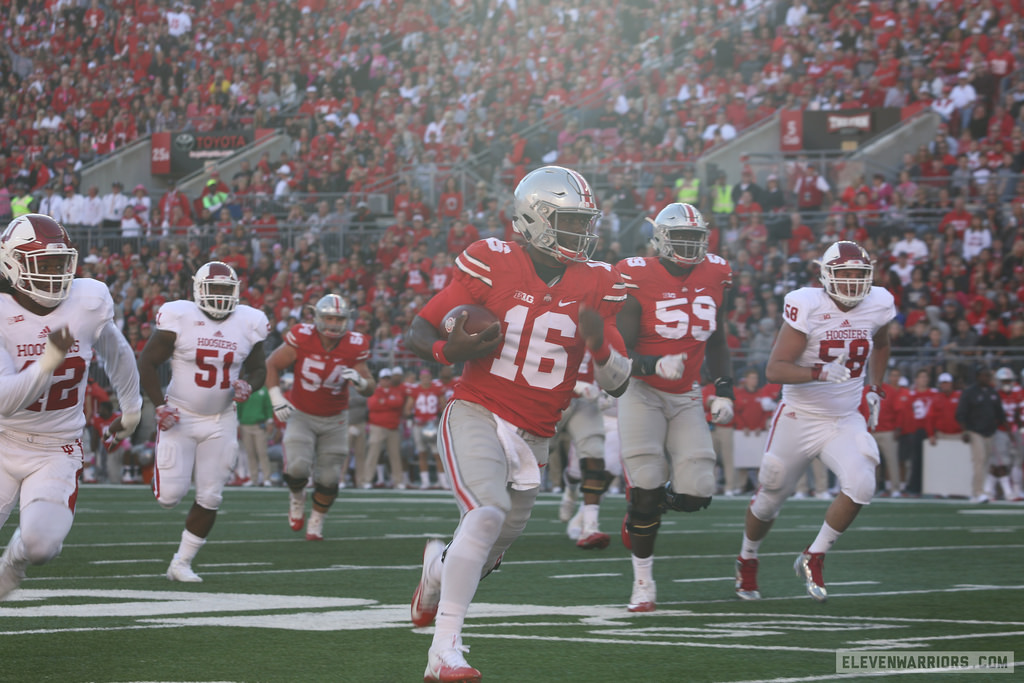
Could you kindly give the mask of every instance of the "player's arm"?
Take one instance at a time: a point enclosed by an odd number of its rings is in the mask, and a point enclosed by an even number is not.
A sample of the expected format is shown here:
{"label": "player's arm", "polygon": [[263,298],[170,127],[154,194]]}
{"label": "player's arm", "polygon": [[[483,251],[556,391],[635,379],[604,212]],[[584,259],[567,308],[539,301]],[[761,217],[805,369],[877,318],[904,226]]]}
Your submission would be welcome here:
{"label": "player's arm", "polygon": [[140,420],[143,400],[140,391],[140,375],[134,352],[124,336],[110,320],[100,330],[95,346],[98,356],[104,360],[106,372],[116,392],[122,413],[109,427],[108,431],[121,440],[133,434]]}
{"label": "player's arm", "polygon": [[253,347],[243,363],[242,368],[244,376],[243,379],[250,385],[251,391],[257,391],[265,384],[268,372],[264,346],[264,341],[259,341]]}
{"label": "player's arm", "polygon": [[150,337],[139,356],[137,364],[139,378],[142,390],[154,405],[158,407],[165,403],[165,398],[159,377],[158,368],[173,356],[176,333],[159,329],[152,333]]}
{"label": "player's arm", "polygon": [[797,384],[815,381],[814,368],[810,367],[797,365],[797,361],[803,354],[807,344],[807,335],[784,322],[773,346],[765,371],[767,381],[774,383],[787,384]]}
{"label": "player's arm", "polygon": [[880,327],[873,336],[873,348],[869,363],[869,385],[881,386],[884,382],[890,356],[891,347],[890,342],[889,325],[887,324]]}
{"label": "player's arm", "polygon": [[[631,376],[643,376],[657,374],[658,361],[664,358],[680,358],[680,362],[686,359],[683,353],[671,356],[644,355],[637,352],[635,348],[638,342],[642,312],[642,307],[639,301],[631,295],[627,295],[626,301],[617,315],[617,328],[623,340],[631,365]],[[683,375],[681,366],[678,370],[678,376]]]}
{"label": "player's arm", "polygon": [[281,375],[294,364],[297,358],[296,348],[286,343],[276,348],[265,361],[265,384],[268,390],[279,387]]}
{"label": "player's arm", "polygon": [[[705,354],[708,372],[714,380],[715,397],[735,400],[733,385],[733,369],[731,359],[731,353],[726,340],[726,331],[728,327],[728,321],[724,307],[719,307],[717,314],[718,319],[716,329],[708,339],[706,343]],[[714,398],[709,398],[709,406],[714,414]]]}
{"label": "player's arm", "polygon": [[467,288],[458,281],[454,281],[433,297],[413,320],[405,336],[405,346],[421,358],[449,365],[491,355],[502,344],[501,324],[496,322],[478,334],[469,334],[464,330],[465,314],[456,320],[455,325],[447,340],[442,340],[436,326],[431,320],[441,320],[445,313],[460,304],[473,302],[474,298]]}
{"label": "player's arm", "polygon": [[375,391],[377,384],[366,362],[363,361],[356,364],[353,368],[366,383],[360,389],[357,385],[357,392],[364,397],[370,397]]}
{"label": "player's arm", "polygon": [[581,308],[579,315],[579,322],[581,333],[595,363],[594,378],[598,386],[613,397],[621,396],[628,386],[631,368],[631,362],[625,354],[626,347],[617,327],[617,319],[610,317],[605,318],[595,309]]}
{"label": "player's arm", "polygon": [[52,374],[63,362],[67,352],[74,342],[74,338],[65,326],[48,336],[43,355],[35,362],[30,364],[19,371],[14,360],[6,350],[0,349],[0,417],[10,417],[38,399],[52,378]]}

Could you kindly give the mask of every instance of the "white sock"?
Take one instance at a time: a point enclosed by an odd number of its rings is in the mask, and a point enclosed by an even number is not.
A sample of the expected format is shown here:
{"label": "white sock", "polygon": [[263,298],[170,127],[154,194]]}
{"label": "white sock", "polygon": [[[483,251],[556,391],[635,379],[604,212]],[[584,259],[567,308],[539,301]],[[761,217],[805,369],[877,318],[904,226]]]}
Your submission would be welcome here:
{"label": "white sock", "polygon": [[649,583],[653,583],[653,555],[644,559],[633,555],[631,557],[634,574],[634,579]]}
{"label": "white sock", "polygon": [[443,647],[451,644],[453,635],[460,635],[465,617],[479,583],[482,569],[493,546],[500,534],[506,515],[498,508],[486,506],[469,511],[460,524],[455,537],[448,547],[441,569],[441,589],[433,641],[434,646]]}
{"label": "white sock", "polygon": [[429,472],[425,471],[420,471],[421,487],[426,488],[430,486],[430,481]]}
{"label": "white sock", "polygon": [[741,547],[740,557],[743,559],[756,559],[758,556],[758,551],[763,539],[755,541],[751,540],[744,532],[743,541]]}
{"label": "white sock", "polygon": [[387,481],[386,468],[384,465],[377,465],[377,475],[379,483],[383,483]]}
{"label": "white sock", "polygon": [[600,508],[598,504],[584,504],[582,507],[582,527],[585,532],[596,532],[599,527],[598,517]]}
{"label": "white sock", "polygon": [[312,526],[318,524],[322,527],[326,514],[325,512],[321,512],[314,509],[311,511],[308,524]]}
{"label": "white sock", "polygon": [[825,522],[814,541],[809,547],[807,553],[825,553],[831,548],[842,532],[836,530],[831,527]]}
{"label": "white sock", "polygon": [[201,547],[205,544],[206,540],[186,530],[183,530],[177,556],[188,564],[190,564]]}

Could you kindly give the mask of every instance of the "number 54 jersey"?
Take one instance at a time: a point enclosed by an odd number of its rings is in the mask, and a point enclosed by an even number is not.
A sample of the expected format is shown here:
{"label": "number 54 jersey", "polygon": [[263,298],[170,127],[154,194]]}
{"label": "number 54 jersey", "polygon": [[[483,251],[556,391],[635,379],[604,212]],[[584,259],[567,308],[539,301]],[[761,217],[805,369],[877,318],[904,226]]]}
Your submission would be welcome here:
{"label": "number 54 jersey", "polygon": [[172,378],[167,390],[168,402],[191,413],[202,415],[217,415],[224,412],[232,405],[233,397],[232,383],[239,378],[241,366],[255,345],[265,339],[269,332],[269,321],[263,312],[245,305],[239,305],[227,318],[215,320],[203,313],[192,301],[179,300],[166,303],[161,306],[156,317],[156,329],[176,334],[171,364]]}
{"label": "number 54 jersey", "polygon": [[340,374],[345,370],[368,360],[370,356],[369,339],[357,331],[347,331],[331,350],[325,349],[313,324],[301,323],[291,327],[284,342],[295,349],[294,381],[288,397],[296,409],[311,415],[325,417],[335,416],[347,409],[349,400],[348,381]]}
{"label": "number 54 jersey", "polygon": [[878,330],[889,323],[896,315],[893,295],[884,288],[875,286],[861,302],[849,311],[842,311],[822,288],[805,287],[791,292],[785,296],[783,312],[784,322],[807,336],[807,343],[802,356],[796,361],[797,365],[811,367],[816,364],[832,362],[844,355],[852,378],[842,383],[816,382],[783,385],[782,402],[804,412],[841,416],[856,412],[860,405],[867,361],[873,349],[873,337]]}
{"label": "number 54 jersey", "polygon": [[693,267],[686,276],[676,276],[670,273],[657,257],[631,257],[619,262],[616,267],[625,282],[628,294],[640,303],[642,311],[635,352],[644,355],[661,356],[686,353],[684,375],[679,380],[668,380],[656,375],[640,376],[632,379],[643,381],[655,389],[668,393],[679,394],[698,389],[706,342],[716,330],[718,311],[722,306],[725,292],[732,284],[731,268],[726,260],[709,252],[705,260]]}

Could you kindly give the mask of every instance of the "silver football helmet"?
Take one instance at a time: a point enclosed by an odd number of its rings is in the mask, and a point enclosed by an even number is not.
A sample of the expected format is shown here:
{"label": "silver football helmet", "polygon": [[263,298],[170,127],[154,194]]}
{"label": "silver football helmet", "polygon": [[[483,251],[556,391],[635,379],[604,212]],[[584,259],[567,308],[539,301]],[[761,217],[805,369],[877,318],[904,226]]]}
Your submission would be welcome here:
{"label": "silver football helmet", "polygon": [[647,219],[653,226],[651,245],[660,257],[682,265],[691,266],[699,264],[705,259],[710,231],[706,221],[698,209],[687,203],[672,203],[665,207],[653,220]]}
{"label": "silver football helmet", "polygon": [[994,377],[1001,390],[1007,391],[1012,388],[1015,380],[1015,374],[1011,368],[1004,366],[996,370]]}
{"label": "silver football helmet", "polygon": [[318,332],[327,338],[336,339],[342,337],[346,331],[347,321],[350,314],[348,305],[342,297],[336,294],[327,294],[318,300],[313,308],[315,326]]}
{"label": "silver football helmet", "polygon": [[195,303],[206,314],[215,319],[224,319],[235,310],[239,301],[240,282],[233,268],[228,264],[218,261],[212,261],[201,266],[193,277]]}
{"label": "silver football helmet", "polygon": [[514,192],[513,227],[536,249],[553,256],[560,262],[581,262],[589,260],[597,243],[596,223],[601,214],[596,204],[596,199],[590,185],[583,176],[572,170],[557,166],[545,166],[529,173],[518,184]]}
{"label": "silver football helmet", "polygon": [[51,217],[41,214],[25,214],[11,221],[0,236],[0,272],[16,290],[24,293],[39,305],[49,308],[54,308],[68,297],[77,267],[78,251],[73,245],[65,228]]}
{"label": "silver football helmet", "polygon": [[[819,261],[820,271],[820,280],[829,296],[839,303],[849,307],[854,307],[864,299],[871,290],[873,274],[873,263],[864,248],[852,241],[838,241],[828,247]],[[837,274],[841,271],[847,271],[847,274],[841,277]],[[850,271],[855,272],[851,277]]]}

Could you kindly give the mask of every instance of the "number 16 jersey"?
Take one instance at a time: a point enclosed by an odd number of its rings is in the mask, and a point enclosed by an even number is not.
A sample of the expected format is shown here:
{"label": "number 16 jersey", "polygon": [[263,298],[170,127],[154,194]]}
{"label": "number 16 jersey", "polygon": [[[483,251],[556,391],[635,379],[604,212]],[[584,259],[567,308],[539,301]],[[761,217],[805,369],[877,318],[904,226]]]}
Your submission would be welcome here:
{"label": "number 16 jersey", "polygon": [[830,296],[821,288],[806,287],[790,292],[785,298],[783,313],[784,322],[807,336],[806,348],[795,364],[806,367],[836,361],[845,352],[847,359],[845,363],[851,373],[851,379],[841,383],[815,381],[798,384],[786,384],[783,388],[782,401],[789,406],[805,412],[841,416],[856,412],[860,405],[867,361],[873,349],[873,337],[878,330],[889,323],[896,315],[893,295],[884,288],[875,286],[861,302],[849,311],[842,311]]}

